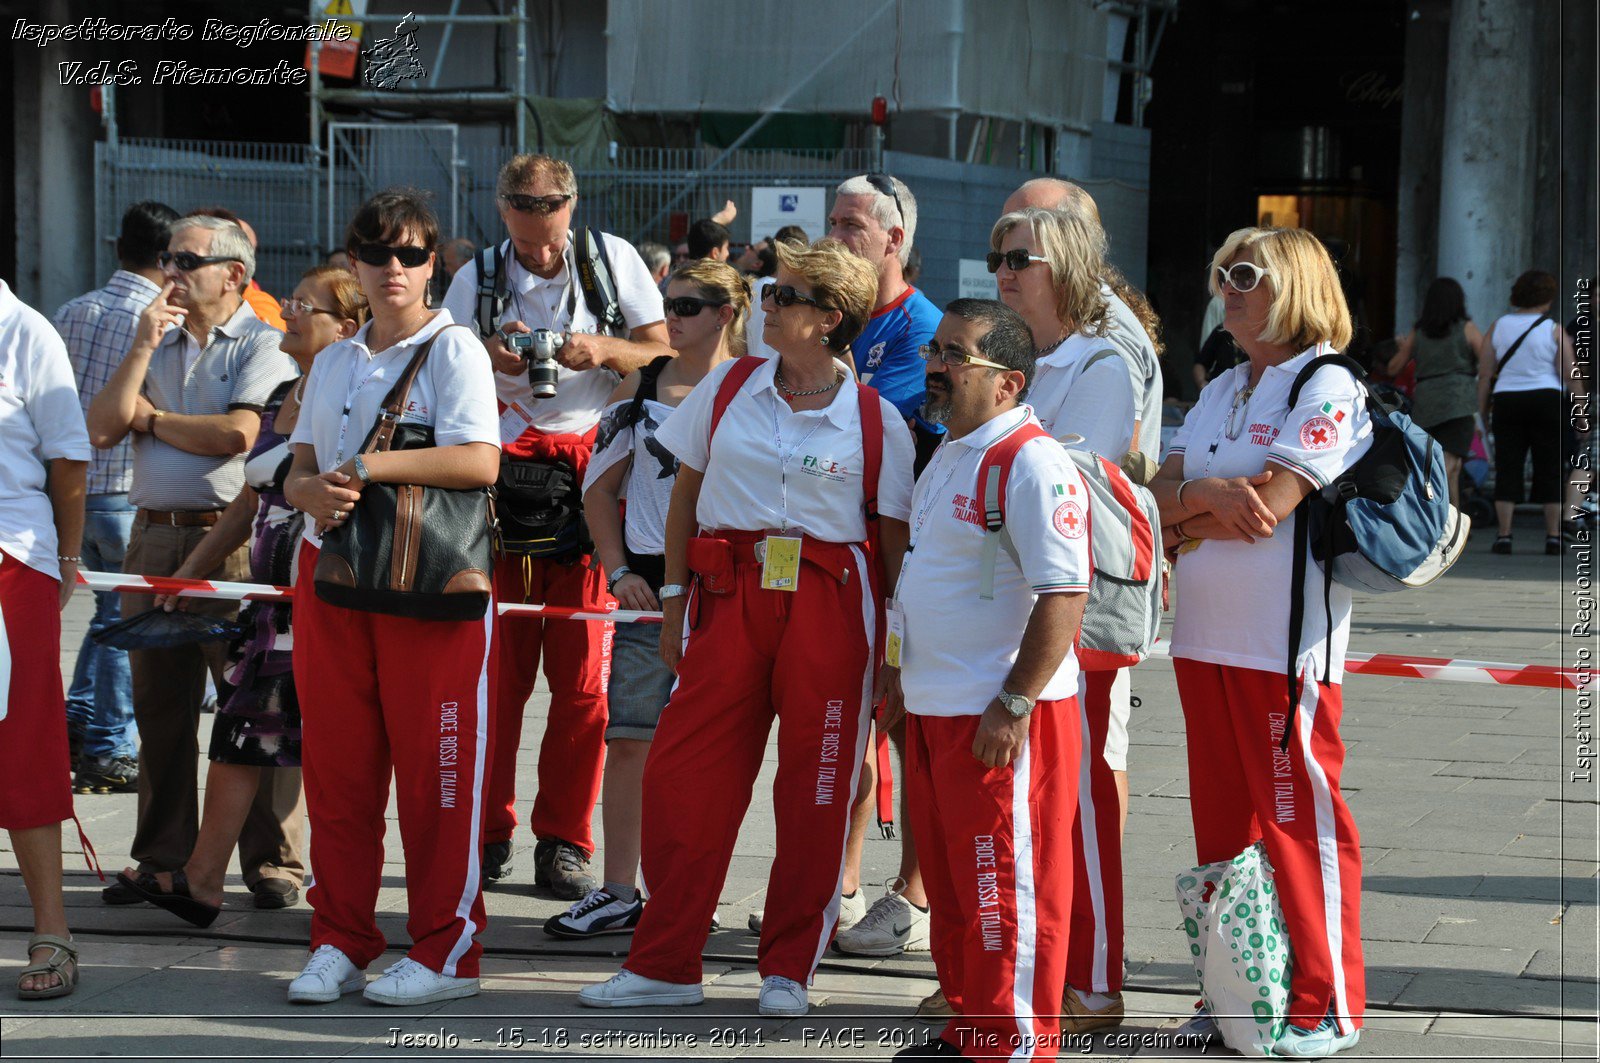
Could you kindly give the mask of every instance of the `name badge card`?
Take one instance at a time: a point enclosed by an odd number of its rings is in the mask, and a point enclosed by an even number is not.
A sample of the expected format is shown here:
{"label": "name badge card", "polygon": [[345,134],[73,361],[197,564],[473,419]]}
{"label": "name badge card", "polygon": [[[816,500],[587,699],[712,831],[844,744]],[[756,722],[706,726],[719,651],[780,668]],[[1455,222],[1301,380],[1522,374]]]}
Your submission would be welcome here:
{"label": "name badge card", "polygon": [[905,616],[903,608],[896,599],[886,599],[886,614],[887,630],[885,654],[885,663],[892,667],[901,668],[901,658],[905,635]]}
{"label": "name badge card", "polygon": [[762,566],[761,585],[763,589],[791,592],[797,590],[801,553],[801,538],[790,536],[770,536],[765,537],[765,554]]}
{"label": "name badge card", "polygon": [[500,419],[500,434],[503,445],[517,441],[532,423],[533,417],[519,402],[513,401],[507,405]]}

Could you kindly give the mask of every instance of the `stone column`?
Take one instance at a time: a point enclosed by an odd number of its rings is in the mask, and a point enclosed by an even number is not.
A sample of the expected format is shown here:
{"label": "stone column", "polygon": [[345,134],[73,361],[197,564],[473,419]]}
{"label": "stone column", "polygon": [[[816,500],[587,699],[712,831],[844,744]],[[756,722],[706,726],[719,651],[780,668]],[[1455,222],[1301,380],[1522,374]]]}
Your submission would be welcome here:
{"label": "stone column", "polygon": [[1406,26],[1397,220],[1395,334],[1407,332],[1417,318],[1427,286],[1438,274],[1438,235],[1440,170],[1450,22],[1450,0],[1414,0]]}
{"label": "stone column", "polygon": [[1536,4],[1531,0],[1455,0],[1451,14],[1441,173],[1438,237],[1438,274],[1456,278],[1465,289],[1468,311],[1483,326],[1505,309],[1511,283],[1521,271],[1534,267],[1535,137],[1538,123],[1535,102],[1536,66],[1542,60],[1536,47]]}

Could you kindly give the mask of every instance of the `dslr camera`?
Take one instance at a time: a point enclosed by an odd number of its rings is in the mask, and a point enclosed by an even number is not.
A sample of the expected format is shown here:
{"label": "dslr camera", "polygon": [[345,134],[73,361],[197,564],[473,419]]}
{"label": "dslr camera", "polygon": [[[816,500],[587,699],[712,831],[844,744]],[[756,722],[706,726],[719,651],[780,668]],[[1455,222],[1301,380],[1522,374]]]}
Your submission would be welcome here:
{"label": "dslr camera", "polygon": [[528,361],[528,375],[533,397],[537,399],[553,398],[557,392],[558,365],[555,359],[556,352],[565,345],[566,337],[564,333],[542,328],[529,332],[502,335],[507,348],[523,356]]}

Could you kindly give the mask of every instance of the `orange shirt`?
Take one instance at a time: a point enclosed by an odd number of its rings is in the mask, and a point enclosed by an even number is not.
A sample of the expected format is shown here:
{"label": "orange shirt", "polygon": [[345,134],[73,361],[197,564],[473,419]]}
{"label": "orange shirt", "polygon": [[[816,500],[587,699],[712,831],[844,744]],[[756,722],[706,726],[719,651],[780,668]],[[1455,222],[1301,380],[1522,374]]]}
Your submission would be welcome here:
{"label": "orange shirt", "polygon": [[253,278],[242,295],[257,317],[263,322],[281,331],[285,330],[285,323],[278,300],[262,289]]}

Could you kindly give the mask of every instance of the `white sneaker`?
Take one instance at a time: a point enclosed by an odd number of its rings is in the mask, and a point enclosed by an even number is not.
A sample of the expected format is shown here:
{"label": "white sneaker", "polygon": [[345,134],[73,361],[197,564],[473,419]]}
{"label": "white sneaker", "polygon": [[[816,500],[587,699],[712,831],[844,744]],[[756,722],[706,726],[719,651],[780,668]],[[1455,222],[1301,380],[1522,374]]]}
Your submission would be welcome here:
{"label": "white sneaker", "polygon": [[807,988],[799,983],[783,976],[771,975],[763,979],[758,1002],[758,1012],[764,1016],[775,1016],[796,1017],[806,1015],[809,1009]]}
{"label": "white sneaker", "polygon": [[393,1006],[418,1005],[477,995],[480,988],[478,979],[453,977],[436,972],[409,958],[405,958],[386,969],[382,976],[368,985],[364,993],[365,1000]]}
{"label": "white sneaker", "polygon": [[878,957],[895,955],[904,952],[930,951],[930,914],[914,906],[900,894],[905,885],[903,879],[894,879],[888,884],[886,892],[855,925],[838,933],[833,942],[839,951],[851,954]]}
{"label": "white sneaker", "polygon": [[[863,918],[867,911],[866,903],[863,891],[859,887],[852,894],[841,894],[839,915],[836,927],[836,932],[851,928]],[[762,930],[764,913],[764,909],[752,911],[748,916],[747,925],[752,932],[759,934]]]}
{"label": "white sneaker", "polygon": [[589,986],[578,992],[579,1005],[596,1008],[613,1008],[659,1006],[691,1006],[703,1003],[703,990],[699,983],[688,984],[672,983],[648,978],[624,969],[603,983]]}
{"label": "white sneaker", "polygon": [[365,971],[359,968],[336,946],[325,944],[314,951],[301,972],[288,986],[288,998],[291,1003],[327,1003],[336,1001],[343,995],[362,989],[366,982]]}

